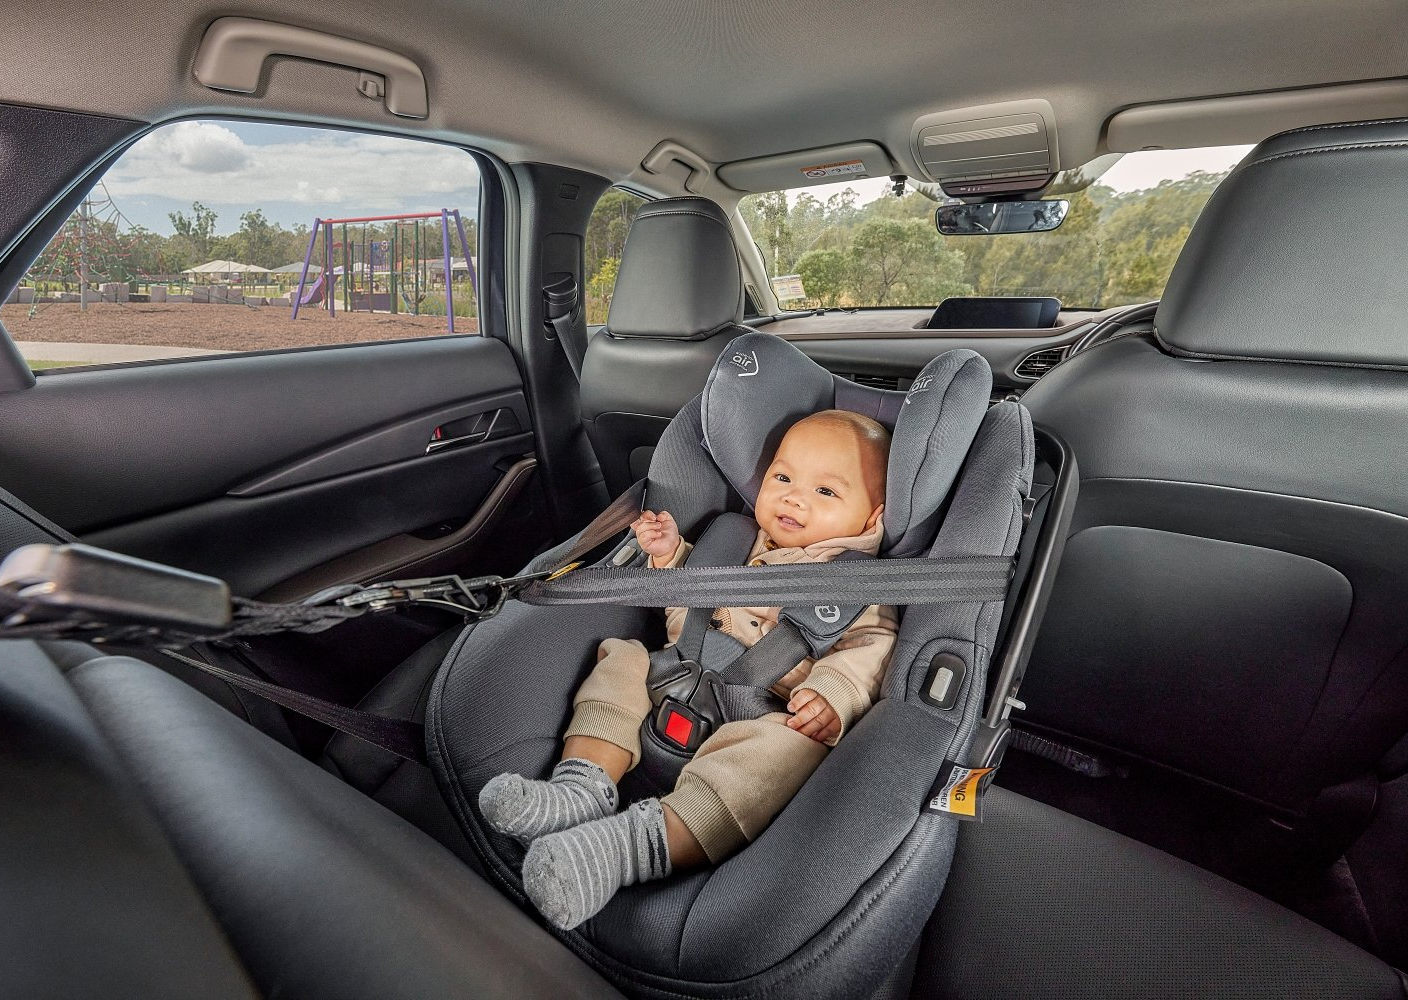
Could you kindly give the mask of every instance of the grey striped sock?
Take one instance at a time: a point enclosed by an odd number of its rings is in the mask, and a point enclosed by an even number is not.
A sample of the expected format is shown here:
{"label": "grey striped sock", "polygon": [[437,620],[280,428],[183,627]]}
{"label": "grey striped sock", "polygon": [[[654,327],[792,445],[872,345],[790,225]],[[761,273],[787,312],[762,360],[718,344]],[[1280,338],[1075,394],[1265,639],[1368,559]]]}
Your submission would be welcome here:
{"label": "grey striped sock", "polygon": [[638,882],[662,878],[670,873],[663,809],[658,799],[639,800],[622,813],[535,840],[525,858],[523,868],[524,891],[550,922],[564,930],[573,928],[601,910],[621,887]]}
{"label": "grey striped sock", "polygon": [[478,807],[490,828],[526,843],[545,834],[567,829],[614,813],[618,803],[617,788],[605,771],[595,763],[579,758],[569,758],[557,764],[548,780],[535,780],[511,773],[496,775],[481,789]]}

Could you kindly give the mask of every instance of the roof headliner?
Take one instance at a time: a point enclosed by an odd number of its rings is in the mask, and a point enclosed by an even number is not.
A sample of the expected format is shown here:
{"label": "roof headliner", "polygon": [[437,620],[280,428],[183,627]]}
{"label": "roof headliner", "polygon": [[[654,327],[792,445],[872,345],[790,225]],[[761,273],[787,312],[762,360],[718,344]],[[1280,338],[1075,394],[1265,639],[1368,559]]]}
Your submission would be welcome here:
{"label": "roof headliner", "polygon": [[[861,139],[879,140],[904,165],[911,123],[922,113],[1036,96],[1053,104],[1060,133],[1062,166],[1078,165],[1099,151],[1103,125],[1113,112],[1136,104],[1408,75],[1408,10],[1400,0],[1197,0],[1157,4],[1110,0],[1058,4],[1045,0],[959,0],[925,5],[884,0],[820,0],[808,5],[711,0],[562,0],[550,5],[510,0],[425,0],[413,5],[337,0],[294,11],[286,2],[183,0],[39,0],[14,6],[0,40],[0,100],[158,120],[205,112],[321,120],[466,141],[509,159],[553,161],[592,170],[617,180],[642,179],[639,162],[661,139],[673,139],[715,163]],[[202,33],[213,18],[233,14],[279,20],[387,46],[420,62],[430,87],[431,116],[424,124],[394,118],[355,93],[348,69],[277,60],[256,96],[215,93],[200,86],[189,71]]]}

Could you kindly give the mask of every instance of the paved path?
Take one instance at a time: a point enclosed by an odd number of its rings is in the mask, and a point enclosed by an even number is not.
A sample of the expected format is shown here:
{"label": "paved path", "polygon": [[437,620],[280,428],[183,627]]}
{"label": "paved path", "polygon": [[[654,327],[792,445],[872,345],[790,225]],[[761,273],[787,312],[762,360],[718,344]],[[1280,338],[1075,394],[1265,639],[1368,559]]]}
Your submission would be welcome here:
{"label": "paved path", "polygon": [[221,354],[229,352],[189,348],[138,345],[92,344],[69,342],[45,342],[15,341],[20,353],[28,360],[62,361],[77,364],[105,364]]}

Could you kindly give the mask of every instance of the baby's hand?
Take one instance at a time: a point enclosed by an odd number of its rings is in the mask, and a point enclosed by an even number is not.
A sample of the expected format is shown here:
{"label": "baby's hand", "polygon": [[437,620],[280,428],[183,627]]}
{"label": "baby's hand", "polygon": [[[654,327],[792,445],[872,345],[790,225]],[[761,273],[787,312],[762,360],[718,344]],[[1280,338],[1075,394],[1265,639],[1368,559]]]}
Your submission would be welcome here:
{"label": "baby's hand", "polygon": [[680,542],[680,533],[672,516],[667,511],[662,511],[658,514],[646,509],[632,525],[639,547],[651,557],[652,565],[658,560],[666,560],[674,554]]}
{"label": "baby's hand", "polygon": [[787,707],[788,711],[794,713],[787,721],[788,726],[819,742],[825,742],[839,736],[841,729],[841,722],[837,713],[825,698],[812,689],[802,689],[793,695]]}

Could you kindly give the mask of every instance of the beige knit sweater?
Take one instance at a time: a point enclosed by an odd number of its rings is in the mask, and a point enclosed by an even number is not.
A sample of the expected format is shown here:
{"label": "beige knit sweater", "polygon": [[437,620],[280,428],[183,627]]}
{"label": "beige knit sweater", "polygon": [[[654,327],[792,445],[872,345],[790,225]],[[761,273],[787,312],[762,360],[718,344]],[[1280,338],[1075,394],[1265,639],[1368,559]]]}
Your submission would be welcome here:
{"label": "beige knit sweater", "polygon": [[[875,605],[868,607],[825,656],[818,659],[807,658],[786,674],[772,689],[786,700],[797,690],[813,689],[835,709],[841,721],[841,734],[872,705],[879,691],[896,639],[898,617],[894,607]],[[829,562],[847,549],[876,554],[883,534],[879,526],[864,535],[824,540],[804,547],[778,547],[761,528],[748,558],[748,565],[768,565]],[[719,628],[749,648],[777,625],[780,608],[773,607],[719,608],[714,616]],[[687,608],[668,608],[666,612],[668,640],[673,644],[681,633]],[[682,564],[692,547],[682,540],[672,557],[659,568],[673,568]],[[829,742],[834,745],[840,734]]]}

